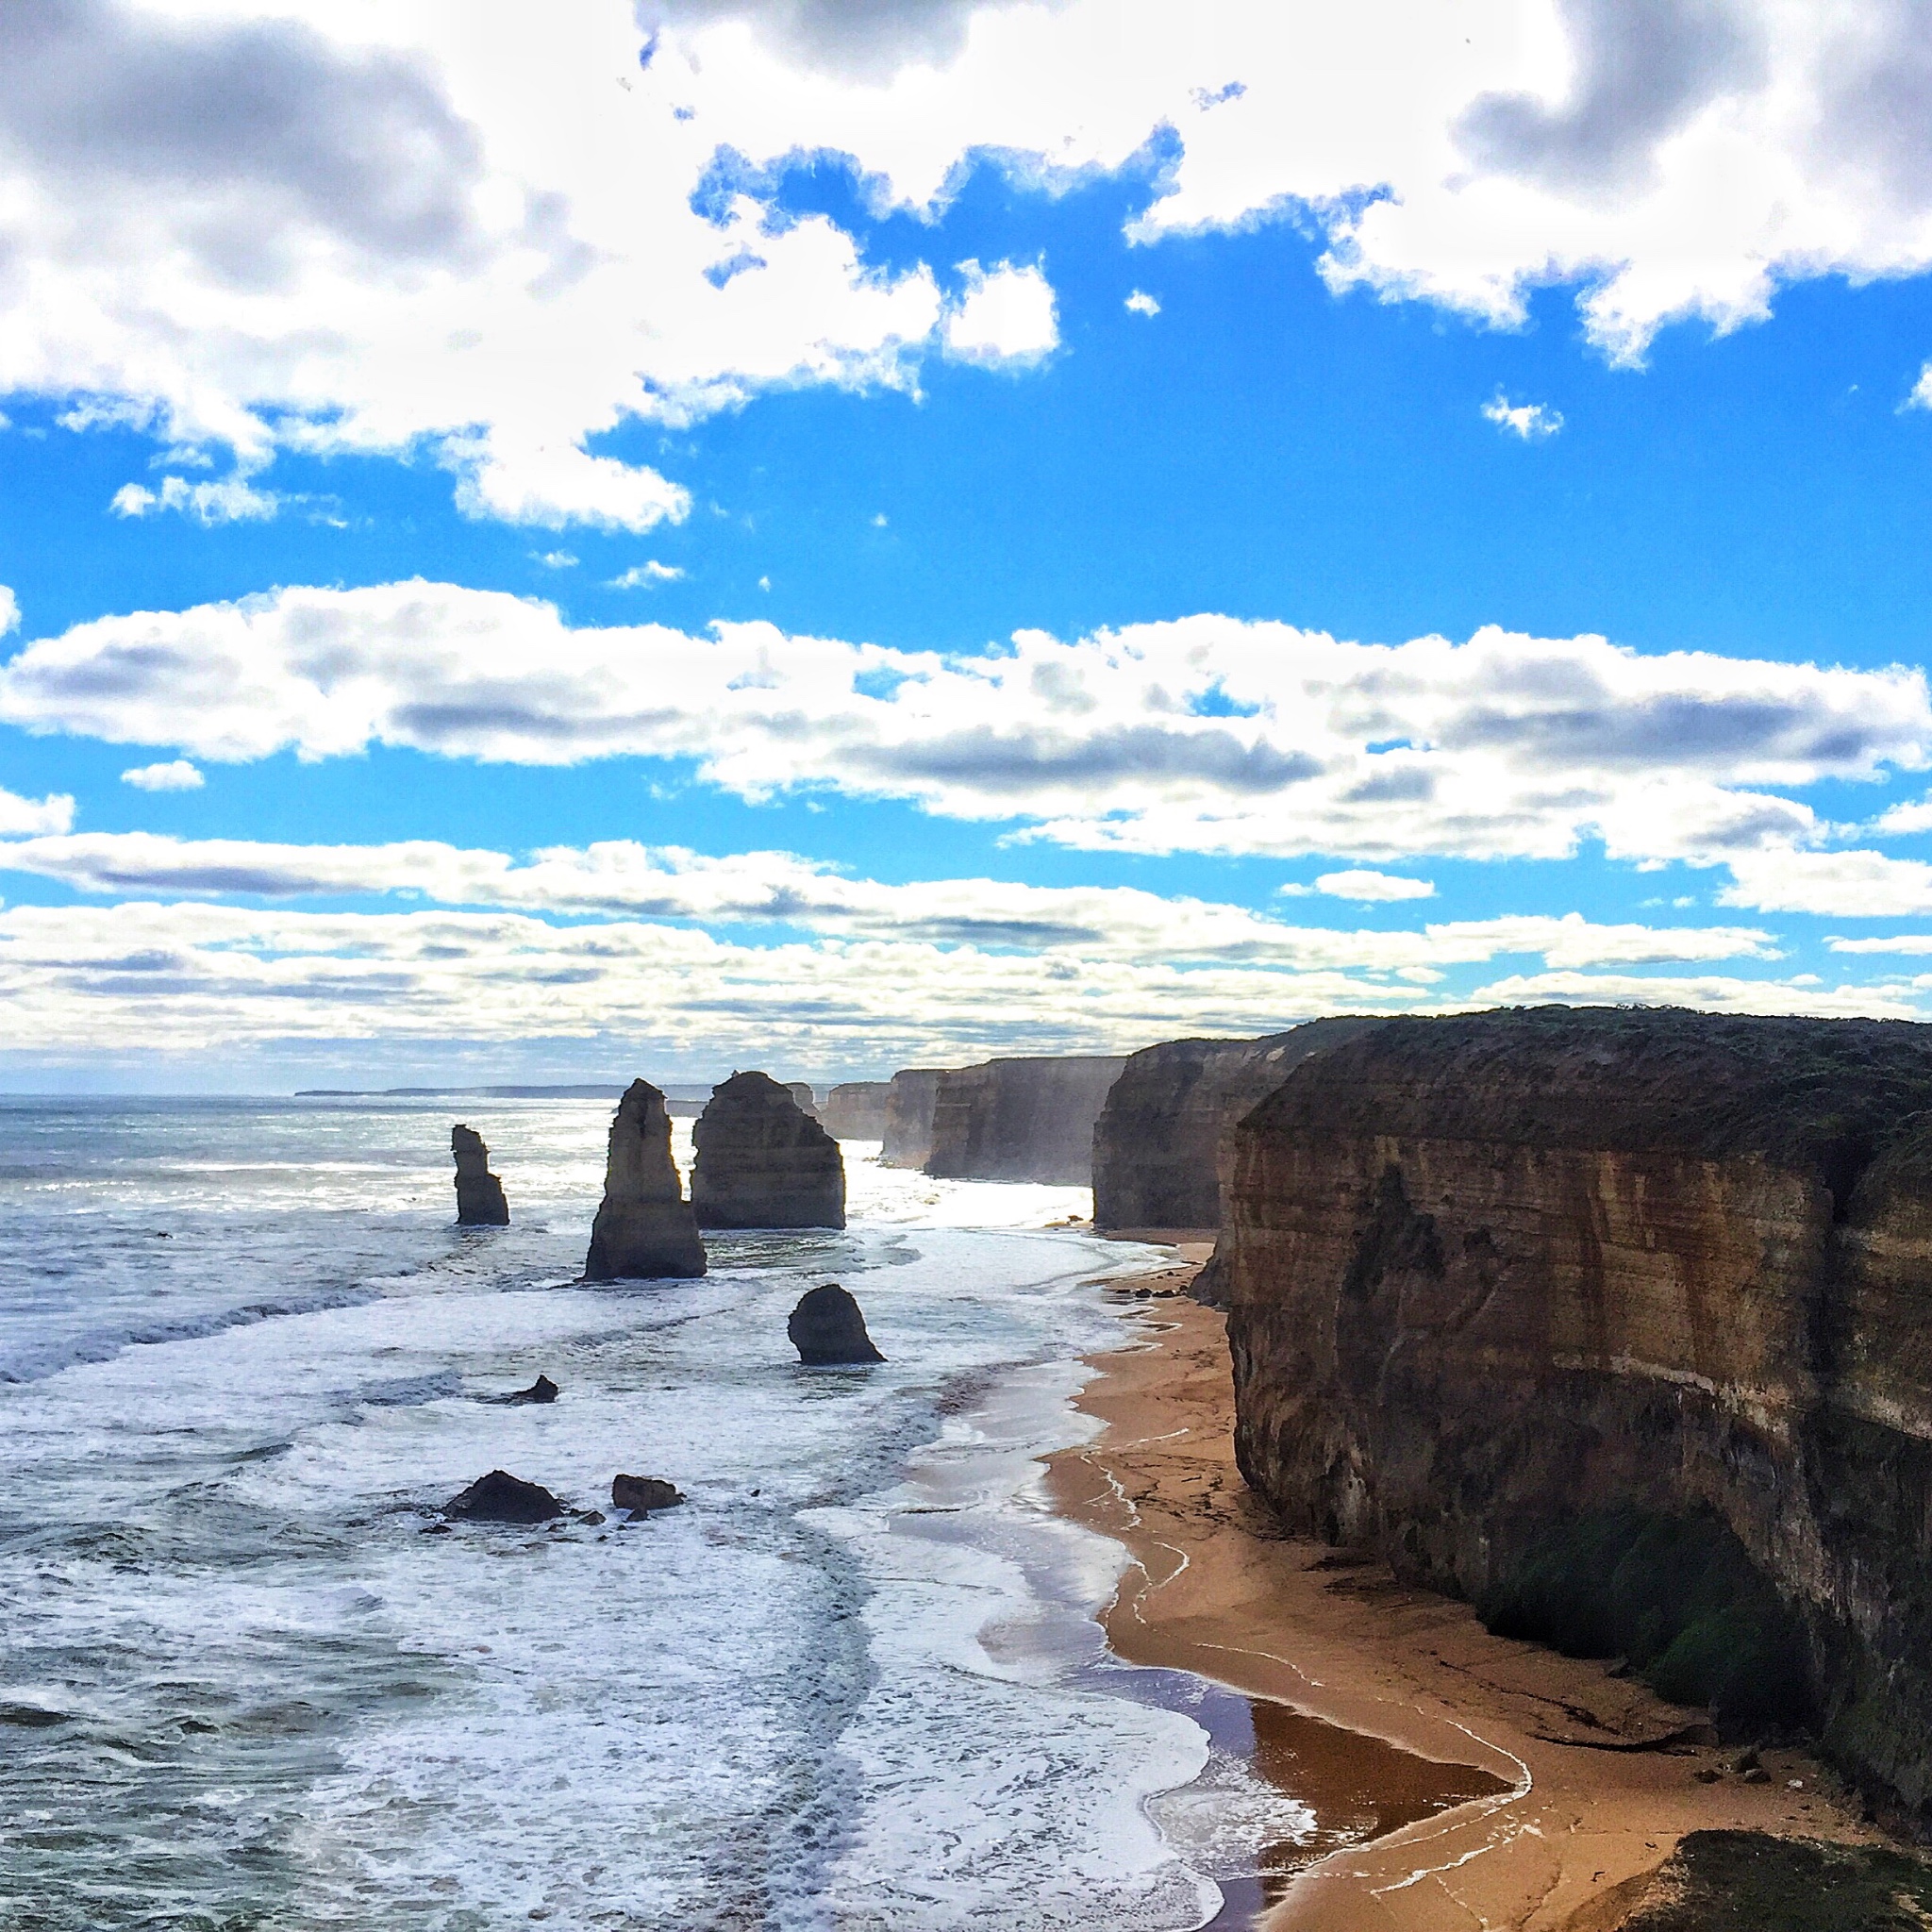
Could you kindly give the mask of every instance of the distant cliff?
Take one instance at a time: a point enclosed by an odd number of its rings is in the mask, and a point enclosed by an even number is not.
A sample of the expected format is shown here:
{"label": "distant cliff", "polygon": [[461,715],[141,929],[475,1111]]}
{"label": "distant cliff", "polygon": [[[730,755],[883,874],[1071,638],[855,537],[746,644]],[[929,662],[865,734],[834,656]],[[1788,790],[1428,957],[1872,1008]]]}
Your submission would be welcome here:
{"label": "distant cliff", "polygon": [[1243,1114],[1279,1085],[1307,1055],[1353,1037],[1375,1022],[1335,1017],[1253,1041],[1191,1039],[1167,1042],[1132,1054],[1108,1092],[1093,1131],[1094,1224],[1101,1229],[1204,1229],[1221,1225],[1221,1186],[1232,1168],[1232,1128]]}
{"label": "distant cliff", "polygon": [[923,1169],[931,1150],[933,1117],[941,1069],[912,1069],[896,1072],[890,1082],[886,1105],[880,1165],[892,1168]]}
{"label": "distant cliff", "polygon": [[1091,1180],[1093,1127],[1108,1090],[1125,1063],[1121,1057],[999,1059],[940,1074],[934,1105],[931,1147],[924,1170],[933,1176],[1085,1184]]}
{"label": "distant cliff", "polygon": [[886,1129],[888,1098],[891,1090],[890,1081],[845,1082],[832,1087],[824,1103],[817,1111],[822,1124],[838,1139],[883,1140]]}
{"label": "distant cliff", "polygon": [[1652,1679],[1748,1719],[1806,1707],[1842,1762],[1932,1819],[1932,1028],[1899,1023],[1723,1018],[1654,1011],[1535,1009],[1452,1019],[1392,1021],[1307,1060],[1237,1128],[1225,1249],[1241,1471],[1296,1527],[1381,1551],[1402,1573],[1468,1593],[1497,1626],[1599,1651],[1630,1643]]}

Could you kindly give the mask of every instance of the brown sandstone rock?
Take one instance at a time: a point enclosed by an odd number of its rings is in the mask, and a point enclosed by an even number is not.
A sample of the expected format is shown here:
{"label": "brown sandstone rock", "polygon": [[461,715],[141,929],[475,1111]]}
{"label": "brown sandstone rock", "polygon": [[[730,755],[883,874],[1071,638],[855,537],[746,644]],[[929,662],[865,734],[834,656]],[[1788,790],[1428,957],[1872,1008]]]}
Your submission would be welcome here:
{"label": "brown sandstone rock", "polygon": [[891,1168],[923,1170],[931,1150],[933,1119],[941,1069],[910,1069],[895,1072],[889,1085],[884,1120],[880,1165]]}
{"label": "brown sandstone rock", "polygon": [[456,1165],[455,1185],[458,1200],[458,1218],[459,1224],[507,1225],[510,1218],[500,1178],[488,1171],[489,1150],[480,1136],[471,1127],[458,1124],[451,1129],[451,1148]]}
{"label": "brown sandstone rock", "polygon": [[832,1088],[824,1106],[817,1112],[822,1124],[838,1139],[884,1141],[888,1100],[892,1085],[886,1081],[844,1082]]}
{"label": "brown sandstone rock", "polygon": [[836,1140],[797,1106],[790,1091],[760,1072],[741,1072],[719,1085],[692,1131],[696,1152],[692,1179],[692,1205],[699,1226],[709,1228],[844,1227],[845,1187],[842,1161]]}
{"label": "brown sandstone rock", "polygon": [[930,1149],[924,1170],[933,1176],[1086,1185],[1091,1178],[1094,1124],[1109,1089],[1125,1063],[1119,1057],[1007,1058],[941,1074],[937,1084]]}
{"label": "brown sandstone rock", "polygon": [[686,1202],[670,1147],[671,1130],[661,1091],[640,1078],[624,1094],[610,1129],[604,1198],[595,1219],[584,1271],[587,1281],[699,1276],[706,1273],[706,1257],[691,1205]]}
{"label": "brown sandstone rock", "polygon": [[665,1479],[620,1474],[613,1477],[611,1488],[612,1507],[627,1510],[635,1517],[683,1504],[687,1499],[672,1483]]}

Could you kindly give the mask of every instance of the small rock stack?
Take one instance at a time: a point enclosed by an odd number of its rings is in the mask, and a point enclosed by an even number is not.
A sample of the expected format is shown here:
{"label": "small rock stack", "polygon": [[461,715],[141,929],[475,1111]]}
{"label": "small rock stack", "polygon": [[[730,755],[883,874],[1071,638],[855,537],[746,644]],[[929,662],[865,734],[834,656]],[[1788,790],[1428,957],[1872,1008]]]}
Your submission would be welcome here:
{"label": "small rock stack", "polygon": [[468,1125],[458,1124],[452,1127],[451,1147],[456,1165],[455,1186],[458,1199],[458,1222],[464,1225],[508,1225],[510,1218],[500,1178],[489,1171],[489,1149],[479,1135]]}
{"label": "small rock stack", "polygon": [[640,1078],[624,1094],[610,1130],[604,1198],[595,1219],[584,1273],[590,1282],[631,1278],[696,1277],[706,1274],[707,1259],[691,1204],[686,1201],[671,1151],[671,1128],[661,1091]]}
{"label": "small rock stack", "polygon": [[845,1182],[838,1141],[799,1107],[789,1091],[761,1072],[745,1072],[719,1084],[694,1127],[695,1162],[692,1178],[692,1203],[700,1227],[736,1229],[845,1226]]}

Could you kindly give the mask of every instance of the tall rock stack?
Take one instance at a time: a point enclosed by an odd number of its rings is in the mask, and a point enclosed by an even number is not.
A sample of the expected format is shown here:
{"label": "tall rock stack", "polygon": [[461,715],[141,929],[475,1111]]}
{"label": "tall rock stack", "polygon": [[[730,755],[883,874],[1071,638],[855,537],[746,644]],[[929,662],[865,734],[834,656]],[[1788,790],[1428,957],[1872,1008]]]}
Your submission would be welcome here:
{"label": "tall rock stack", "polygon": [[707,1257],[691,1204],[686,1201],[671,1151],[671,1128],[662,1092],[640,1078],[624,1094],[610,1128],[604,1199],[595,1219],[584,1273],[588,1281],[703,1276]]}
{"label": "tall rock stack", "polygon": [[845,1179],[838,1141],[813,1118],[802,1110],[787,1089],[762,1073],[745,1071],[718,1085],[693,1130],[696,1158],[692,1178],[692,1203],[700,1227],[732,1229],[845,1226]]}
{"label": "tall rock stack", "polygon": [[891,1168],[923,1170],[931,1151],[934,1110],[941,1071],[938,1069],[912,1069],[896,1072],[889,1084],[884,1115],[880,1165]]}
{"label": "tall rock stack", "polygon": [[458,1222],[464,1225],[508,1225],[510,1217],[500,1178],[489,1171],[489,1149],[479,1135],[466,1124],[458,1124],[451,1128],[451,1149],[456,1164],[455,1185],[458,1202]]}

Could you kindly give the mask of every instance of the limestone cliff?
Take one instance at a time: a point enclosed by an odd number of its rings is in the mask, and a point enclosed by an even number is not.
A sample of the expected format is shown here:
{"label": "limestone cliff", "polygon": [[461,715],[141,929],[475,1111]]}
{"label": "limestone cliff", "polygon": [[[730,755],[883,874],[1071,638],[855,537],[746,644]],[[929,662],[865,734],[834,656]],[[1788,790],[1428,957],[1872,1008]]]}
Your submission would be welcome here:
{"label": "limestone cliff", "polygon": [[456,1168],[455,1180],[459,1225],[508,1225],[510,1218],[500,1178],[489,1171],[489,1149],[479,1135],[472,1127],[458,1124],[452,1127],[451,1147]]}
{"label": "limestone cliff", "polygon": [[1452,1019],[1392,1021],[1307,1060],[1237,1127],[1225,1234],[1240,1462],[1246,1478],[1297,1526],[1378,1550],[1405,1573],[1492,1603],[1550,1572],[1551,1549],[1636,1548],[1644,1524],[1716,1521],[1802,1628],[1805,1691],[1828,1744],[1863,1779],[1932,1814],[1932,1028],[1899,1023],[1723,1018],[1654,1011],[1534,1009]]}
{"label": "limestone cliff", "polygon": [[1094,1124],[1108,1091],[1125,1063],[1119,1057],[1074,1057],[1055,1058],[1004,1058],[940,1074],[935,1096],[931,1146],[924,1172],[939,1177],[1087,1184],[1091,1180]]}
{"label": "limestone cliff", "polygon": [[1094,1225],[1101,1230],[1219,1228],[1222,1185],[1232,1170],[1232,1128],[1248,1110],[1275,1089],[1307,1054],[1341,1042],[1376,1023],[1370,1019],[1334,1018],[1251,1041],[1191,1039],[1165,1042],[1130,1055],[1109,1091],[1095,1124],[1093,1141]]}
{"label": "limestone cliff", "polygon": [[822,1124],[838,1139],[883,1141],[886,1129],[887,1105],[891,1089],[890,1081],[845,1082],[833,1087],[818,1114]]}
{"label": "limestone cliff", "polygon": [[843,1227],[846,1190],[838,1141],[813,1118],[802,1110],[790,1091],[762,1073],[745,1071],[719,1085],[692,1130],[696,1156],[692,1177],[692,1202],[699,1226],[712,1228]]}
{"label": "limestone cliff", "polygon": [[889,1083],[880,1165],[892,1168],[923,1169],[931,1150],[933,1115],[941,1069],[908,1069],[895,1073]]}
{"label": "limestone cliff", "polygon": [[604,1198],[596,1215],[585,1268],[587,1280],[700,1276],[706,1273],[706,1254],[671,1154],[671,1127],[661,1091],[640,1078],[624,1094],[610,1128]]}

